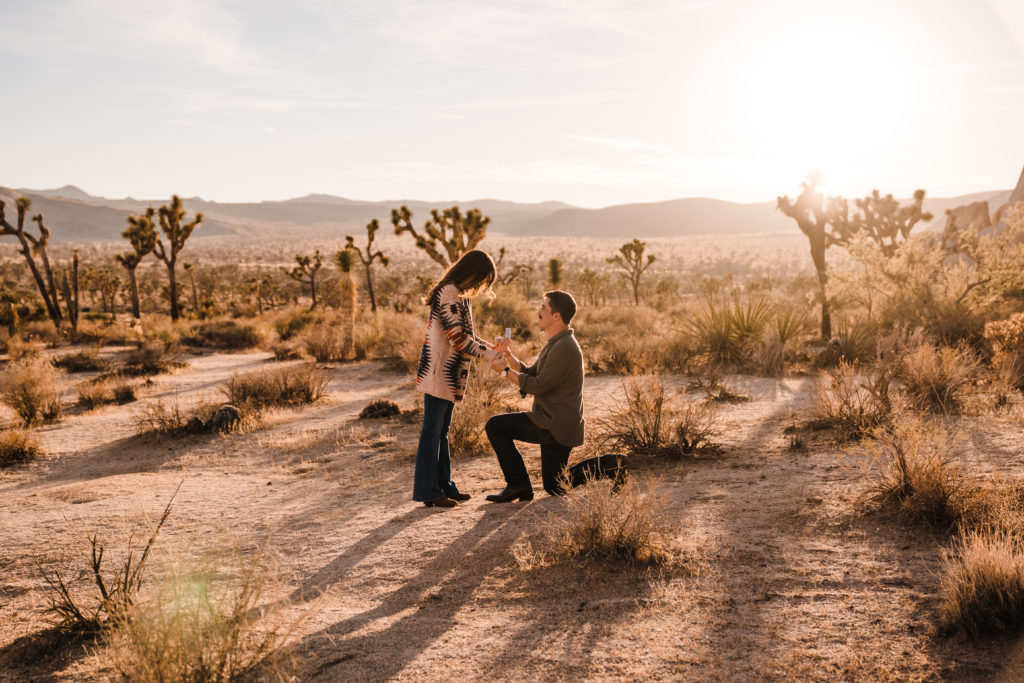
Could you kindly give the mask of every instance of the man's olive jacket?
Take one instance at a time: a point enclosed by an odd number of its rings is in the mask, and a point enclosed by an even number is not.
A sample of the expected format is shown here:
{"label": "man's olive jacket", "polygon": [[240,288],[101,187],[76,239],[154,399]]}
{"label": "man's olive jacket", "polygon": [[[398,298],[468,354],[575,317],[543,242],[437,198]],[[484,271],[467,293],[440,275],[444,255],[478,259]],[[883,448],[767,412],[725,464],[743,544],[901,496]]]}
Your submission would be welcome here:
{"label": "man's olive jacket", "polygon": [[518,379],[522,395],[530,394],[534,396],[533,409],[527,414],[537,426],[550,431],[555,440],[564,446],[573,447],[582,445],[584,441],[583,393],[584,367],[582,351],[571,328],[554,335],[543,348],[534,364],[530,366],[524,366]]}

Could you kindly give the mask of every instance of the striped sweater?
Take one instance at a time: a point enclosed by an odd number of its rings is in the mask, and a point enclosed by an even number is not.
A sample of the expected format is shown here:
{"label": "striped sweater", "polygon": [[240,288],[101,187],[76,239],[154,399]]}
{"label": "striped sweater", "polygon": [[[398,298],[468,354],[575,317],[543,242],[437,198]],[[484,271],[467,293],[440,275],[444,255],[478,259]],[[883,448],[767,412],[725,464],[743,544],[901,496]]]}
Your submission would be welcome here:
{"label": "striped sweater", "polygon": [[431,301],[429,320],[417,370],[417,389],[435,397],[459,403],[464,398],[471,359],[475,357],[491,360],[502,355],[498,352],[489,349],[482,340],[474,334],[471,301],[460,297],[457,286],[449,284],[437,291]]}

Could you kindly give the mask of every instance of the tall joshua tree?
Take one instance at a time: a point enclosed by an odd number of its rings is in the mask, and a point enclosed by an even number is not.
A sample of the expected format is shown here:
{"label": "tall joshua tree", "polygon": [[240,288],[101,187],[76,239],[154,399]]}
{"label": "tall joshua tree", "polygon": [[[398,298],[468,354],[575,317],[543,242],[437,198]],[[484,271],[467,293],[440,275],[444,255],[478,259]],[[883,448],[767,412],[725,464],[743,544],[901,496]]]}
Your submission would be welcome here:
{"label": "tall joshua tree", "polygon": [[128,227],[122,232],[122,236],[129,241],[133,251],[124,252],[116,256],[118,262],[127,270],[129,279],[133,318],[141,318],[138,285],[136,275],[136,269],[143,258],[154,251],[157,240],[157,235],[154,222],[155,210],[150,206],[145,213],[127,217]]}
{"label": "tall joshua tree", "polygon": [[823,179],[821,173],[809,173],[801,185],[801,192],[794,201],[787,196],[777,196],[777,208],[797,222],[798,226],[808,239],[819,286],[818,295],[821,307],[821,333],[823,341],[831,338],[831,312],[826,293],[828,278],[826,252],[831,245],[848,246],[855,238],[866,237],[877,243],[885,256],[892,256],[902,242],[908,238],[911,230],[921,220],[930,220],[933,216],[922,209],[925,191],[921,189],[915,191],[911,205],[903,206],[890,194],[883,196],[876,190],[864,198],[855,201],[856,212],[851,216],[849,203],[846,199],[836,196],[825,197],[818,189]]}
{"label": "tall joshua tree", "polygon": [[299,254],[295,255],[296,265],[290,270],[284,268],[284,272],[291,278],[299,282],[310,286],[311,297],[312,301],[310,308],[311,311],[316,305],[317,301],[317,275],[322,266],[323,257],[320,250],[316,250],[312,257]]}
{"label": "tall joshua tree", "polygon": [[475,208],[463,215],[457,205],[439,212],[435,209],[431,211],[431,218],[424,223],[423,234],[419,233],[412,225],[412,212],[404,205],[399,209],[392,209],[391,218],[396,236],[408,232],[414,239],[417,247],[424,251],[430,258],[445,268],[456,261],[466,252],[473,249],[484,239],[490,219]]}
{"label": "tall joshua tree", "polygon": [[351,250],[357,255],[364,267],[368,294],[371,306],[371,311],[376,312],[376,306],[372,275],[372,266],[375,259],[380,261],[381,265],[385,267],[389,266],[389,259],[379,251],[373,252],[372,245],[375,235],[379,228],[379,223],[377,219],[373,219],[366,227],[367,235],[367,243],[365,249],[365,254],[355,246],[354,237],[346,234],[346,250]]}
{"label": "tall joshua tree", "polygon": [[639,305],[639,289],[641,278],[644,273],[657,258],[653,255],[647,255],[646,262],[643,255],[647,244],[635,238],[633,240],[620,246],[618,254],[605,260],[609,263],[617,266],[622,270],[621,274],[631,283],[635,305]]}
{"label": "tall joshua tree", "polygon": [[[37,215],[32,218],[39,228],[39,235],[35,236],[25,231],[25,220],[31,201],[25,197],[21,197],[16,200],[17,215],[16,226],[9,223],[6,219],[4,209],[4,202],[0,200],[0,235],[12,235],[18,238],[24,256],[35,281],[49,316],[57,328],[61,326],[62,316],[46,249],[50,232],[44,225],[42,214]],[[43,267],[41,271],[35,259],[38,254]]]}
{"label": "tall joshua tree", "polygon": [[170,204],[161,206],[158,212],[158,217],[161,230],[168,241],[167,248],[158,235],[153,252],[157,258],[163,261],[168,271],[170,306],[170,313],[173,321],[177,321],[180,316],[176,276],[176,264],[178,255],[193,232],[202,222],[203,218],[202,214],[197,212],[194,219],[190,222],[185,222],[186,213],[183,208],[182,201],[178,195],[172,195]]}
{"label": "tall joshua tree", "polygon": [[354,332],[356,319],[357,293],[355,282],[352,271],[356,261],[356,255],[353,249],[344,248],[336,252],[334,256],[335,263],[341,272],[338,282],[340,307],[346,321],[344,352],[345,357],[355,356],[354,343]]}

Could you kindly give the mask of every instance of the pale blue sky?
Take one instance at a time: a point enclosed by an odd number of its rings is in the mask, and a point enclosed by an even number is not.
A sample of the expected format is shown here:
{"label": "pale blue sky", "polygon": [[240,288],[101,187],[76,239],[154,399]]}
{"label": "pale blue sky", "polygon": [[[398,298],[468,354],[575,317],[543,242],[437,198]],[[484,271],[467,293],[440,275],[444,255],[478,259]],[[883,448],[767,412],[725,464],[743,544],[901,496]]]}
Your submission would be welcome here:
{"label": "pale blue sky", "polygon": [[934,197],[1013,186],[1024,162],[1024,3],[1020,0],[681,0],[676,2],[431,0],[297,1],[235,0],[0,0],[0,65],[4,95],[0,110],[0,185],[41,188],[73,183],[94,194],[158,199],[173,192],[220,201],[280,199],[317,191],[362,199],[465,200],[487,196],[522,201],[558,199],[585,206],[697,196],[756,202],[795,191],[806,169],[824,170],[832,190],[853,196],[877,188],[905,195],[922,186]]}

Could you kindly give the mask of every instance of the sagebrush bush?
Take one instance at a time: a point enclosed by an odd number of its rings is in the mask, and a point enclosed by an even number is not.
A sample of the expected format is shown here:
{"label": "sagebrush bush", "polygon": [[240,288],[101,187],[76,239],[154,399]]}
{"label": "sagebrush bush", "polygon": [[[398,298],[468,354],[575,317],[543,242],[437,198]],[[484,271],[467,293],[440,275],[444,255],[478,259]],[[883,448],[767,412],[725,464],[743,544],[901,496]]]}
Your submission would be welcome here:
{"label": "sagebrush bush", "polygon": [[973,352],[965,347],[934,346],[923,341],[903,358],[900,374],[907,396],[916,409],[949,413],[961,410],[963,391],[976,379],[979,363]]}
{"label": "sagebrush bush", "polygon": [[272,406],[281,406],[307,404],[317,401],[325,394],[328,381],[327,373],[310,362],[240,375],[235,373],[222,389],[230,403],[240,406],[244,405],[259,409]]}
{"label": "sagebrush bush", "polygon": [[54,361],[54,366],[71,373],[105,370],[109,365],[108,361],[100,357],[96,350],[85,350],[62,356]]}
{"label": "sagebrush bush", "polygon": [[888,426],[875,429],[866,447],[875,464],[875,481],[869,491],[870,499],[878,505],[891,508],[911,518],[942,527],[950,527],[975,516],[974,509],[977,499],[974,488],[959,465],[963,447],[958,437],[936,421],[913,414],[901,414]]}
{"label": "sagebrush bush", "polygon": [[261,331],[253,324],[243,324],[233,320],[216,320],[202,322],[192,327],[188,334],[182,338],[182,342],[191,346],[229,350],[238,350],[251,348],[260,344],[263,337]]}
{"label": "sagebrush bush", "polygon": [[230,681],[255,679],[292,680],[282,650],[294,626],[284,628],[278,620],[279,611],[260,605],[272,577],[262,550],[252,557],[237,557],[236,566],[225,572],[211,560],[174,564],[148,600],[138,602],[119,619],[109,640],[115,668],[128,680],[145,683]]}
{"label": "sagebrush bush", "polygon": [[60,374],[52,365],[38,358],[13,362],[0,376],[0,397],[6,405],[16,412],[23,424],[27,426],[57,420],[61,413],[61,404],[56,390]]}
{"label": "sagebrush bush", "polygon": [[714,404],[706,402],[688,401],[683,401],[682,405],[674,409],[672,414],[674,445],[682,455],[690,455],[706,449],[711,446],[713,441],[721,432],[718,422],[718,417]]}
{"label": "sagebrush bush", "polygon": [[0,468],[5,468],[35,459],[40,454],[40,449],[36,440],[28,431],[16,429],[0,431]]}
{"label": "sagebrush bush", "polygon": [[599,434],[602,445],[618,450],[624,449],[632,453],[658,453],[666,442],[665,407],[665,390],[664,383],[658,375],[641,375],[623,379],[624,403],[620,408],[611,410],[608,414],[595,420],[595,426]]}
{"label": "sagebrush bush", "polygon": [[1018,631],[1024,624],[1024,541],[1018,531],[982,529],[965,531],[957,538],[951,549],[944,553],[941,583],[940,624],[948,630],[962,629],[975,636],[997,631]]}
{"label": "sagebrush bush", "polygon": [[822,380],[813,390],[814,405],[812,422],[820,426],[834,429],[840,438],[851,439],[862,437],[875,428],[888,422],[892,409],[889,392],[892,375],[892,366],[888,364],[877,364],[866,369],[866,374],[861,375],[859,364],[840,361],[838,366],[822,374]]}
{"label": "sagebrush bush", "polygon": [[601,561],[610,559],[629,560],[652,564],[658,564],[670,559],[673,552],[673,532],[667,494],[660,481],[654,478],[631,476],[628,481],[613,491],[616,483],[609,479],[593,481],[569,491],[562,499],[566,509],[566,516],[552,520],[546,541],[555,555]]}

